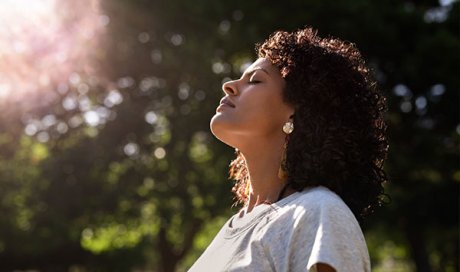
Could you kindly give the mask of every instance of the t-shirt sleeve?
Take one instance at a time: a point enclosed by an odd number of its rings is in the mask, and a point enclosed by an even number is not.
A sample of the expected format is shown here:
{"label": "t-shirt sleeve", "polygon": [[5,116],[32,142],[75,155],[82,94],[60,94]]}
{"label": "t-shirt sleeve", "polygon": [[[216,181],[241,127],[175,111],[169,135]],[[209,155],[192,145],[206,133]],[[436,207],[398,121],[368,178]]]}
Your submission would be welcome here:
{"label": "t-shirt sleeve", "polygon": [[[370,271],[370,265],[367,247],[360,227],[356,219],[352,213],[342,200],[334,195],[333,197],[325,196],[317,201],[309,212],[304,213],[301,220],[303,224],[299,224],[300,231],[296,233],[300,236],[295,239],[305,240],[304,245],[311,244],[311,250],[306,269],[311,272],[316,271],[315,264],[320,263],[328,264],[338,272],[357,271]],[[310,242],[305,241],[310,239]]]}
{"label": "t-shirt sleeve", "polygon": [[[255,234],[261,237],[260,241],[267,259],[273,267],[272,271],[282,272],[295,271],[303,271],[314,272],[316,264],[321,263],[329,265],[338,272],[370,272],[370,260],[365,240],[360,227],[352,212],[339,196],[325,188],[318,187],[305,192],[302,196],[287,204],[272,215],[273,219],[267,218],[261,222],[260,236],[256,229]],[[265,221],[269,222],[264,225]]]}

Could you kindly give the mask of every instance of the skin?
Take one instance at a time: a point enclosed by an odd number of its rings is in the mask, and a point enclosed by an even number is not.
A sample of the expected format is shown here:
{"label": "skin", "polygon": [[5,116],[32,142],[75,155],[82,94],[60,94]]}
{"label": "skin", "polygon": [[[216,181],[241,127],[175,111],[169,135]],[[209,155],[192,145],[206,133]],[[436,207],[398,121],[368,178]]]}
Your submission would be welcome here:
{"label": "skin", "polygon": [[294,112],[294,108],[283,101],[282,94],[285,84],[279,70],[266,59],[260,58],[247,68],[240,79],[230,81],[223,84],[223,91],[227,95],[223,98],[229,101],[235,106],[220,105],[211,121],[211,130],[216,137],[223,142],[241,151],[247,163],[251,184],[248,205],[244,208],[245,212],[250,212],[254,207],[267,201],[271,203],[276,202],[278,195],[284,184],[284,180],[280,180],[277,173],[280,165],[286,135],[282,129],[283,125],[289,121]]}
{"label": "skin", "polygon": [[319,263],[317,265],[316,263],[316,268],[317,272],[335,272],[336,270],[328,265],[327,264]]}
{"label": "skin", "polygon": [[[278,68],[271,64],[268,59],[260,58],[247,68],[240,79],[230,81],[223,84],[223,90],[225,94],[212,119],[210,125],[212,133],[220,140],[230,146],[238,149],[242,152],[248,167],[251,185],[248,203],[242,210],[240,216],[251,212],[254,207],[268,202],[272,203],[276,202],[279,194],[285,182],[278,177],[278,172],[280,165],[286,135],[281,128],[285,123],[292,120],[295,108],[285,102],[282,95],[285,86],[285,82]],[[335,270],[326,264],[317,264],[317,272],[329,272]],[[291,194],[294,190],[288,189],[284,196]]]}

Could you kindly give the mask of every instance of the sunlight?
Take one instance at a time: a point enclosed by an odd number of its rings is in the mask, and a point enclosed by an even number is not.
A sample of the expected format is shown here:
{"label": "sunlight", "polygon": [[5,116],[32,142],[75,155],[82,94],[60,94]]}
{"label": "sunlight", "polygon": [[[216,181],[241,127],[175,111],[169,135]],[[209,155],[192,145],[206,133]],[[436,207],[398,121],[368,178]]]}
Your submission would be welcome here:
{"label": "sunlight", "polygon": [[108,17],[99,13],[99,2],[95,0],[89,0],[84,3],[73,1],[39,0],[1,0],[0,5],[0,100],[10,98],[22,99],[28,92],[45,91],[62,83],[67,84],[72,73],[93,72],[88,62],[89,57],[96,46],[97,40],[93,37],[103,31],[108,22]]}
{"label": "sunlight", "polygon": [[11,12],[19,12],[30,15],[35,16],[41,13],[44,14],[48,13],[52,10],[55,1],[53,0],[32,1],[26,0],[3,0],[1,3],[4,8],[0,12],[2,16],[6,15],[11,14]]}

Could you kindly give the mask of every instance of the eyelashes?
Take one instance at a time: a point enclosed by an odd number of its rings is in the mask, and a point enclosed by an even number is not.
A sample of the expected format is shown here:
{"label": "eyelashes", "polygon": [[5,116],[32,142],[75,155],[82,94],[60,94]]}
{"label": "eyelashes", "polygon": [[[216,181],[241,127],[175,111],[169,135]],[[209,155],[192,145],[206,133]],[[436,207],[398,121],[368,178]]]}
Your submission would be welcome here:
{"label": "eyelashes", "polygon": [[251,80],[247,82],[249,83],[247,84],[256,84],[262,82],[260,81],[255,80]]}

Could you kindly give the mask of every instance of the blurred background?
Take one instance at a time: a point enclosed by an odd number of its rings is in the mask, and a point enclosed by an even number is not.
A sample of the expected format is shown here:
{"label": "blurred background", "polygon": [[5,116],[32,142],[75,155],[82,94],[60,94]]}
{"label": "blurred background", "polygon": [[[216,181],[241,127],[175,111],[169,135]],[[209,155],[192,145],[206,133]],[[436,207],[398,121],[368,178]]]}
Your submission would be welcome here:
{"label": "blurred background", "polygon": [[0,271],[144,271],[161,272],[186,271],[206,247],[226,219],[236,211],[230,191],[233,183],[227,179],[228,166],[234,151],[216,140],[210,133],[208,124],[222,95],[221,84],[230,78],[239,77],[248,64],[255,60],[254,45],[278,29],[291,31],[307,25],[317,28],[321,36],[335,36],[356,43],[367,60],[388,100],[390,153],[385,167],[391,181],[385,187],[392,201],[368,219],[363,226],[375,272],[384,271],[450,272],[459,271],[459,243],[460,125],[459,116],[460,34],[459,1],[447,0],[368,1],[364,0],[217,1],[84,0],[80,1],[33,0],[0,0]]}

